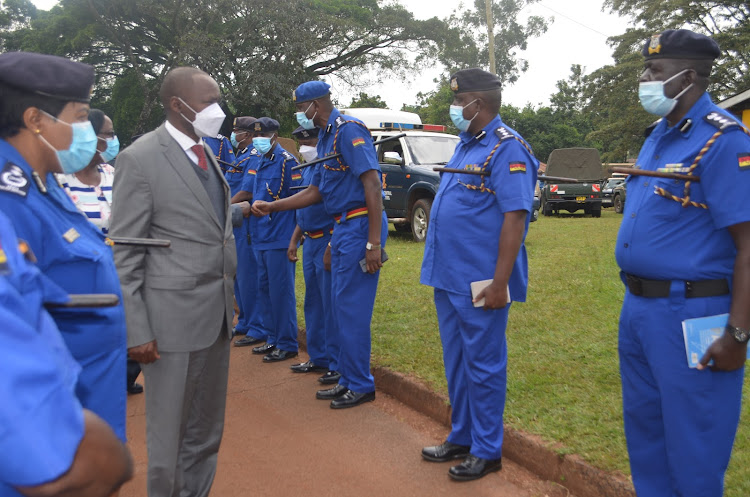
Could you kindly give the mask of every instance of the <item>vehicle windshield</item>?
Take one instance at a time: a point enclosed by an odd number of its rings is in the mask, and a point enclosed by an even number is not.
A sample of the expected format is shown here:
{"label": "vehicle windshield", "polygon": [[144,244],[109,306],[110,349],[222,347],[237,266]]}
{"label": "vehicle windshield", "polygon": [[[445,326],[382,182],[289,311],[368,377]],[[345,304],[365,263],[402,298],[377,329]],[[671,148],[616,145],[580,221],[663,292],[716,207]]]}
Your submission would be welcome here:
{"label": "vehicle windshield", "polygon": [[419,165],[442,165],[447,164],[454,152],[457,143],[459,139],[457,136],[436,135],[434,136],[407,136],[405,139],[414,164]]}
{"label": "vehicle windshield", "polygon": [[620,184],[624,182],[624,178],[614,178],[609,180],[608,180],[607,184],[606,182],[605,188],[611,189]]}

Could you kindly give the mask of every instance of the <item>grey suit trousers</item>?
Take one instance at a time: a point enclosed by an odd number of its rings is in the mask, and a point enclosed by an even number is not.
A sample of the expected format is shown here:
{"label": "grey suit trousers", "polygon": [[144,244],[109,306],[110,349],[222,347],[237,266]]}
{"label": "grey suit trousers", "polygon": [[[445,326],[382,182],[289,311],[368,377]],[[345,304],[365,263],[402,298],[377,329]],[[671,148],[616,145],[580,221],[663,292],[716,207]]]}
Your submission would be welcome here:
{"label": "grey suit trousers", "polygon": [[227,388],[230,341],[227,334],[225,323],[214,344],[205,349],[191,352],[160,352],[161,358],[153,363],[142,365],[146,386],[146,393],[148,469],[148,497],[208,497],[216,471],[217,457],[223,431]]}

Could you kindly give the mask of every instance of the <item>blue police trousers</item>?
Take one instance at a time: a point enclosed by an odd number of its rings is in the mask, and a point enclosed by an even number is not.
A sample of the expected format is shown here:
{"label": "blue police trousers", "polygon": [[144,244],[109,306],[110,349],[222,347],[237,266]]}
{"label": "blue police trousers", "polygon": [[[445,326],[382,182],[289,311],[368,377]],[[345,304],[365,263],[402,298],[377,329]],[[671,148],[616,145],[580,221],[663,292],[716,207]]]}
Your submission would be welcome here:
{"label": "blue police trousers", "polygon": [[740,417],[743,370],[732,372],[699,371],[688,367],[681,322],[685,319],[728,313],[730,296],[685,299],[683,282],[673,282],[670,298],[647,298],[635,296],[626,291],[619,324],[619,350],[625,431],[634,486],[638,497],[720,497],[723,493],[723,483]]}
{"label": "blue police trousers", "polygon": [[[340,341],[339,365],[338,371],[341,375],[340,384],[358,393],[369,393],[375,390],[374,379],[370,371],[371,337],[371,322],[380,271],[373,274],[362,271],[359,261],[365,258],[366,246],[368,234],[368,218],[363,216],[343,222],[335,227],[332,242],[332,303],[335,331]],[[384,248],[387,237],[387,218],[382,214],[381,244]]]}
{"label": "blue police trousers", "polygon": [[470,296],[434,289],[434,297],[439,325],[448,390],[452,408],[451,432],[447,440],[453,443],[471,447],[471,455],[486,459],[500,459],[503,439],[503,417],[506,395],[507,371],[507,350],[505,333],[510,305],[502,309],[488,310],[474,307]]}
{"label": "blue police trousers", "polygon": [[238,323],[235,329],[239,332],[244,332],[249,336],[261,339],[267,339],[269,331],[268,326],[264,320],[264,313],[268,308],[264,309],[259,303],[258,292],[258,268],[255,251],[249,240],[249,219],[244,219],[242,227],[234,228],[234,232],[237,252],[237,269],[235,283],[235,297],[239,310]]}
{"label": "blue police trousers", "polygon": [[[305,283],[305,290],[304,309],[307,345],[307,350],[311,361],[316,365],[324,367],[338,367],[338,343],[328,344],[329,338],[328,329],[333,326],[333,319],[331,309],[331,273],[324,269],[323,257],[331,237],[330,233],[325,229],[325,234],[319,238],[313,239],[308,237],[303,246],[303,271]],[[335,351],[336,360],[331,360],[329,354]]]}
{"label": "blue police trousers", "polygon": [[295,264],[288,259],[286,249],[257,250],[258,259],[259,293],[267,298],[270,320],[269,326],[270,330],[267,341],[283,351],[298,351],[297,333],[296,304],[294,283],[295,277]]}

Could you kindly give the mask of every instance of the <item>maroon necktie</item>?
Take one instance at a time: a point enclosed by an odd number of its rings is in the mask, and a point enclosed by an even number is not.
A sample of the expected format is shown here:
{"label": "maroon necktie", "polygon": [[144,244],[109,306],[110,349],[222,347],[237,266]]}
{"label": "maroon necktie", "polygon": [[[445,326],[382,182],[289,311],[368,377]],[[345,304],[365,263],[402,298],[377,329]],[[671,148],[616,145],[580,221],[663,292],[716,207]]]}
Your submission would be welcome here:
{"label": "maroon necktie", "polygon": [[198,159],[198,165],[202,170],[207,171],[208,166],[204,148],[201,144],[197,144],[193,146],[192,145],[191,149],[196,155]]}

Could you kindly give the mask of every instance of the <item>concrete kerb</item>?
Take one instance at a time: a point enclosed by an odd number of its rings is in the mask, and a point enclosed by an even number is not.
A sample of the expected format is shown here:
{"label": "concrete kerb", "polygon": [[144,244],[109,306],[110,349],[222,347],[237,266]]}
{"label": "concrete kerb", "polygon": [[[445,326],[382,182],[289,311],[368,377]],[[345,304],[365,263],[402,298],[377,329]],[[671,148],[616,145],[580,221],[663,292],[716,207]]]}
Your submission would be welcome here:
{"label": "concrete kerb", "polygon": [[[561,446],[545,442],[540,437],[528,434],[506,425],[504,429],[503,456],[526,468],[543,479],[555,482],[565,487],[577,497],[636,497],[632,484],[629,479],[623,475],[604,471],[587,463],[578,456],[561,454],[558,450]],[[378,390],[395,398],[402,403],[448,427],[450,426],[451,410],[448,397],[436,392],[417,380],[384,367],[374,366],[372,370]],[[304,328],[299,328],[299,344],[301,349],[306,349],[305,334]]]}

